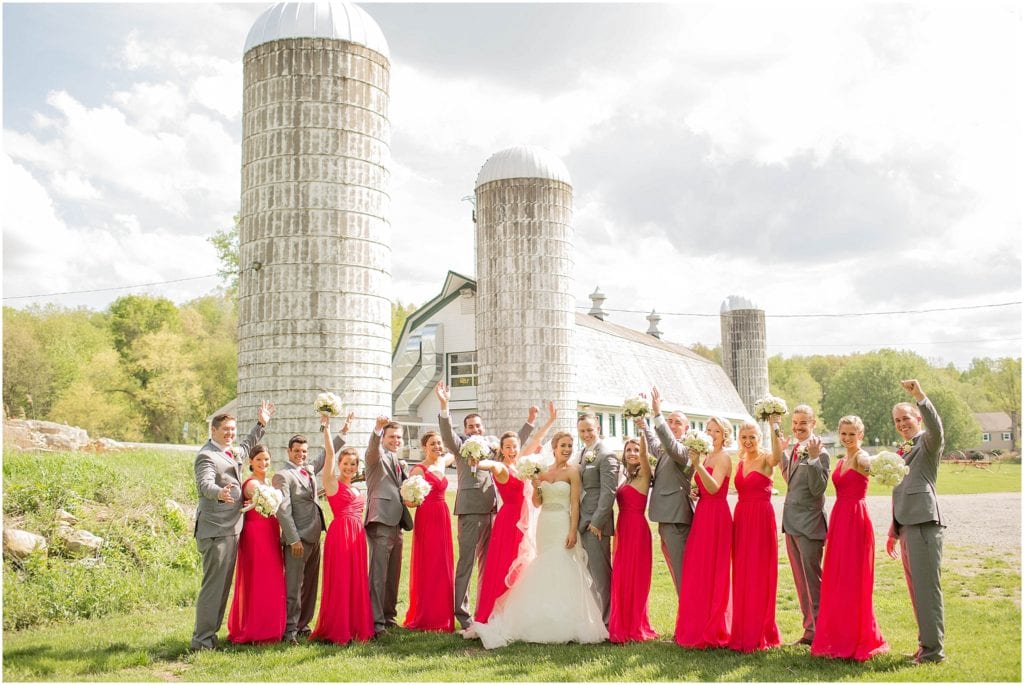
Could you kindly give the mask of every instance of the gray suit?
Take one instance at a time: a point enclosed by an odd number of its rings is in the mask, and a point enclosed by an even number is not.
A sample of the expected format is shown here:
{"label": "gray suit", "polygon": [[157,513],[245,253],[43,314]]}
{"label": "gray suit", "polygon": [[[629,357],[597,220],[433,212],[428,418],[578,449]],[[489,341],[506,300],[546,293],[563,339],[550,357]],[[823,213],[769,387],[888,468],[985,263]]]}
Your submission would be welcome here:
{"label": "gray suit", "polygon": [[808,457],[801,457],[797,460],[792,459],[794,450],[806,443],[800,443],[783,453],[781,461],[783,476],[787,484],[787,491],[783,507],[782,526],[796,590],[803,617],[804,639],[813,639],[820,597],[822,555],[827,531],[826,518],[824,512],[824,494],[829,478],[829,454],[822,448],[815,463],[809,463]]}
{"label": "gray suit", "polygon": [[[579,539],[588,557],[588,565],[593,581],[592,589],[606,625],[609,619],[610,606],[611,554],[611,538],[614,533],[614,515],[613,510],[618,482],[619,463],[614,453],[599,440],[593,445],[594,459],[590,464],[581,458],[580,466],[583,491],[580,506]],[[587,529],[592,525],[600,530],[603,536],[599,539]]]}
{"label": "gray suit", "polygon": [[404,507],[400,492],[400,486],[406,475],[404,469],[396,455],[381,448],[381,436],[373,432],[366,453],[366,481],[367,491],[366,534],[369,553],[369,572],[371,601],[375,632],[379,632],[391,625],[396,625],[398,591],[401,573],[403,536],[399,525]]}
{"label": "gray suit", "polygon": [[[468,627],[471,622],[469,607],[469,588],[475,557],[478,569],[478,583],[483,571],[496,505],[495,487],[490,472],[479,470],[474,474],[470,465],[460,454],[461,447],[466,438],[452,430],[451,416],[438,415],[439,431],[445,448],[455,456],[457,487],[454,512],[458,518],[458,544],[459,550],[454,586],[455,616],[462,628]],[[531,424],[525,423],[519,432],[520,444],[525,443],[533,429]]]}
{"label": "gray suit", "polygon": [[[191,642],[191,649],[215,648],[217,642],[216,635],[222,623],[235,567],[238,539],[243,523],[241,512],[243,502],[241,466],[251,450],[264,436],[264,427],[257,422],[246,438],[232,449],[233,456],[229,456],[211,439],[199,451],[194,462],[195,479],[199,496],[194,531],[203,566],[203,580],[196,603],[196,620]],[[221,489],[226,485],[233,485],[231,493],[235,501],[229,504],[218,500]]]}
{"label": "gray suit", "polygon": [[657,522],[662,552],[671,574],[678,596],[680,592],[681,570],[693,514],[690,492],[694,470],[689,458],[689,450],[672,435],[666,422],[660,416],[655,418],[656,434],[645,421],[644,429],[649,451],[656,455],[657,461],[653,476],[648,511],[649,520]]}
{"label": "gray suit", "polygon": [[936,491],[937,470],[944,444],[944,432],[940,418],[927,396],[919,405],[925,432],[914,439],[914,444],[903,457],[910,471],[892,491],[893,519],[890,535],[898,535],[906,580],[918,626],[919,658],[923,661],[935,661],[944,659],[944,610],[940,579],[944,527],[939,509]]}

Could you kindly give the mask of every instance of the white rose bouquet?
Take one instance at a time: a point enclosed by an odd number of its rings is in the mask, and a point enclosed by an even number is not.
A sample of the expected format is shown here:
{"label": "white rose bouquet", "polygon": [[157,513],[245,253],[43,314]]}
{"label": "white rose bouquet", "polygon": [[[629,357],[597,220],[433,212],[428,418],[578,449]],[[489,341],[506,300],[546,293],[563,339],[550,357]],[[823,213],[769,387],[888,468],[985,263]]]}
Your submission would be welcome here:
{"label": "white rose bouquet", "polygon": [[525,455],[518,458],[515,464],[516,470],[520,478],[526,480],[536,477],[544,470],[544,466],[538,455]]}
{"label": "white rose bouquet", "polygon": [[467,460],[471,467],[471,471],[476,474],[476,467],[480,460],[490,457],[496,452],[498,447],[496,439],[490,436],[481,436],[475,435],[470,437],[465,441],[460,449],[460,455]]}
{"label": "white rose bouquet", "polygon": [[283,501],[283,493],[278,489],[268,485],[257,483],[251,499],[251,508],[263,516],[268,517],[275,515]]}
{"label": "white rose bouquet", "polygon": [[705,431],[689,430],[683,437],[682,441],[684,446],[691,450],[701,454],[709,454],[713,449],[714,444],[712,439]]}
{"label": "white rose bouquet", "polygon": [[400,493],[403,500],[411,502],[418,506],[422,503],[431,490],[430,484],[421,475],[415,475],[406,479],[402,484],[400,488]]}
{"label": "white rose bouquet", "polygon": [[318,395],[314,403],[314,409],[316,414],[326,413],[332,416],[338,415],[341,411],[341,401],[339,397],[333,393],[329,392],[323,392]]}
{"label": "white rose bouquet", "polygon": [[909,470],[901,456],[889,451],[882,451],[873,457],[870,463],[869,470],[870,475],[879,483],[889,487],[894,487],[900,483]]}
{"label": "white rose bouquet", "polygon": [[649,403],[645,398],[640,395],[625,399],[622,412],[625,417],[629,419],[643,418],[651,414],[651,408]]}
{"label": "white rose bouquet", "polygon": [[780,397],[768,396],[758,400],[754,403],[753,412],[756,417],[762,421],[767,421],[772,414],[784,415],[788,413],[788,408],[786,402]]}

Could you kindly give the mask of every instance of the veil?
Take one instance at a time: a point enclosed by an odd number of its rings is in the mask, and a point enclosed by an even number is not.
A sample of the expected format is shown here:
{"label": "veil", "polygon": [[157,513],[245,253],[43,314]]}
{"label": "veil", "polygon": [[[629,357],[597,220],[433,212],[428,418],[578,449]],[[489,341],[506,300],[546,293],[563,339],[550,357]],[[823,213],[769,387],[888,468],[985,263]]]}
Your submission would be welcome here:
{"label": "veil", "polygon": [[[536,555],[536,527],[540,509],[533,505],[534,488],[530,480],[522,478],[512,468],[510,474],[523,482],[523,501],[516,527],[523,533],[516,556],[509,568],[505,580],[506,587],[511,588],[521,573],[532,561]],[[540,460],[545,468],[555,461],[549,440],[540,447]]]}

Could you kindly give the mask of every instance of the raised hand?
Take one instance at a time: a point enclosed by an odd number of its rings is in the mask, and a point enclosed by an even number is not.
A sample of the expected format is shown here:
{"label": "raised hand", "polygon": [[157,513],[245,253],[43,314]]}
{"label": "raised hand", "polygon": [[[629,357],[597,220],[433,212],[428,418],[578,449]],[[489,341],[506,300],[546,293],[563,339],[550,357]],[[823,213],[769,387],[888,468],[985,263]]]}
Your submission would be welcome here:
{"label": "raised hand", "polygon": [[924,399],[925,395],[919,383],[916,379],[900,380],[900,382],[902,387],[915,398],[919,402]]}
{"label": "raised hand", "polygon": [[539,408],[535,405],[531,405],[528,410],[528,414],[527,423],[531,424],[531,425],[535,424],[536,419],[539,413]]}
{"label": "raised hand", "polygon": [[351,428],[351,424],[355,417],[355,411],[350,411],[346,417],[346,419],[341,430],[342,434],[347,434]]}
{"label": "raised hand", "polygon": [[379,433],[390,420],[390,418],[382,415],[377,417],[375,424],[375,428],[374,432]]}
{"label": "raised hand", "polygon": [[661,411],[661,396],[659,391],[656,386],[653,386],[651,396],[651,405],[654,416],[660,415]]}
{"label": "raised hand", "polygon": [[258,413],[258,420],[265,428],[276,411],[276,407],[270,402],[266,400],[262,400]]}
{"label": "raised hand", "polygon": [[549,414],[549,418],[552,423],[557,420],[558,413],[557,408],[554,401],[549,401],[548,408]]}
{"label": "raised hand", "polygon": [[808,453],[809,459],[817,459],[820,453],[822,446],[822,439],[816,434],[810,437],[808,441]]}
{"label": "raised hand", "polygon": [[443,380],[440,380],[435,387],[435,394],[439,400],[440,406],[442,411],[447,411],[450,398],[450,389],[445,384]]}

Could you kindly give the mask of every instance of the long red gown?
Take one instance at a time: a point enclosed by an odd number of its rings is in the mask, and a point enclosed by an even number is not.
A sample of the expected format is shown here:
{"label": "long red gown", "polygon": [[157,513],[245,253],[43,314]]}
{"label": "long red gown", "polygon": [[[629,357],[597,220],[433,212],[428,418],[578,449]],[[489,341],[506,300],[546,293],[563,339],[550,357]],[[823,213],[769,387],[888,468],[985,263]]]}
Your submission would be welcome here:
{"label": "long red gown", "polygon": [[652,536],[645,512],[648,496],[627,483],[618,488],[616,498],[619,509],[615,538],[610,597],[609,640],[614,643],[636,642],[654,640],[658,637],[649,620],[648,606],[652,569]]}
{"label": "long red gown", "polygon": [[413,534],[409,590],[409,606],[404,623],[404,628],[416,630],[454,632],[454,556],[451,530],[450,511],[444,497],[448,484],[448,479],[425,469],[424,478],[432,488],[423,501],[416,509]]}
{"label": "long red gown", "polygon": [[509,589],[508,576],[511,565],[516,558],[524,532],[519,528],[524,496],[524,482],[510,473],[506,482],[502,484],[495,480],[495,485],[501,497],[502,505],[494,519],[479,591],[474,621],[482,623],[487,623],[497,599]]}
{"label": "long red gown", "polygon": [[875,555],[874,532],[865,501],[869,478],[851,468],[841,474],[843,459],[837,465],[832,476],[837,495],[830,517],[825,546],[819,609],[811,652],[815,655],[864,661],[877,654],[888,652],[889,648],[880,631],[874,613],[872,599]]}
{"label": "long red gown", "polygon": [[727,499],[729,477],[724,478],[721,486],[714,495],[707,491],[701,478],[695,477],[700,493],[684,555],[679,602],[675,632],[675,642],[681,646],[694,648],[725,647],[729,644],[732,615],[730,583],[732,533],[732,519]]}
{"label": "long red gown", "polygon": [[[255,643],[280,641],[284,633],[286,618],[286,591],[279,523],[275,516],[265,517],[253,509],[245,512],[243,526],[239,537],[234,584],[234,594],[228,618],[228,640],[233,643]],[[256,479],[250,477],[242,485],[243,493],[249,482]]]}
{"label": "long red gown", "polygon": [[374,637],[374,629],[368,579],[368,552],[363,521],[365,494],[357,493],[343,483],[338,483],[339,489],[335,494],[327,497],[333,516],[323,545],[322,592],[316,626],[309,638],[344,644],[354,640],[366,641]]}
{"label": "long red gown", "polygon": [[778,568],[778,531],[771,501],[772,479],[757,471],[747,474],[741,461],[738,467],[734,482],[738,493],[738,501],[733,513],[733,606],[730,648],[742,652],[751,652],[777,646],[782,642],[775,618]]}

